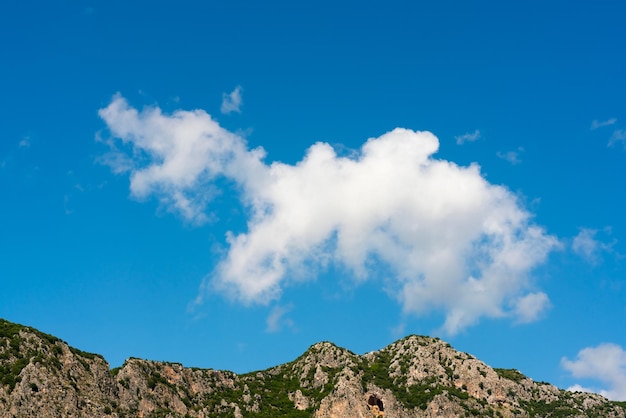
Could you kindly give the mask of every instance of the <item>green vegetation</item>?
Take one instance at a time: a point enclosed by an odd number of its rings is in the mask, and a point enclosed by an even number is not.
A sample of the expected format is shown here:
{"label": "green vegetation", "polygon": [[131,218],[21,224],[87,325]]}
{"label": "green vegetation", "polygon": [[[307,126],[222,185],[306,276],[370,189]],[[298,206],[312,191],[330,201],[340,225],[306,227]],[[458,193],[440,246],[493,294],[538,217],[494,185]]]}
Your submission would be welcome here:
{"label": "green vegetation", "polygon": [[148,388],[154,390],[158,383],[164,384],[162,385],[170,386],[169,382],[159,373],[155,371],[148,377],[147,384]]}
{"label": "green vegetation", "polygon": [[[35,329],[0,319],[0,383],[7,386],[10,393],[21,380],[20,374],[29,363],[40,364],[50,370],[62,370],[62,365],[59,359],[63,354],[63,345],[68,345],[58,338]],[[87,359],[92,360],[100,356],[69,347],[70,351],[76,355],[78,360],[87,371],[90,367]],[[35,338],[24,335],[31,334],[39,338],[39,343]]]}
{"label": "green vegetation", "polygon": [[57,341],[59,341],[59,339],[55,337],[41,332],[33,328],[28,327],[10,322],[0,318],[0,338],[7,338],[11,339],[19,335],[20,331],[27,331],[33,333],[46,340],[52,344]]}
{"label": "green vegetation", "polygon": [[562,418],[574,416],[580,414],[580,410],[574,408],[564,400],[561,399],[548,403],[544,401],[538,401],[532,400],[526,401],[520,400],[520,404],[525,411],[529,413],[530,417],[539,417]]}
{"label": "green vegetation", "polygon": [[[257,395],[259,411],[255,413],[247,411],[243,412],[244,417],[251,417],[268,418],[276,416],[287,416],[297,418],[311,417],[315,406],[319,404],[323,398],[327,396],[334,387],[336,370],[325,368],[324,372],[328,373],[329,382],[321,388],[313,388],[312,383],[314,379],[315,368],[311,368],[307,376],[308,383],[306,387],[302,385],[295,369],[296,362],[292,362],[272,372],[263,372],[261,378],[255,373],[246,374],[242,376],[242,385],[246,385],[251,395]],[[300,411],[296,409],[293,401],[289,400],[289,394],[295,393],[299,389],[313,404],[309,409]]]}
{"label": "green vegetation", "polygon": [[[310,418],[319,405],[322,399],[329,395],[335,386],[338,373],[343,369],[323,366],[313,366],[305,372],[302,368],[302,363],[316,364],[316,358],[326,350],[328,346],[316,344],[309,349],[294,361],[268,370],[248,373],[239,376],[225,372],[217,372],[208,374],[206,379],[214,379],[215,391],[204,395],[194,403],[198,405],[194,410],[205,409],[211,412],[211,416],[224,417],[234,417],[234,404],[238,404],[243,417],[269,418],[274,417]],[[290,398],[298,389],[310,402],[309,408],[302,410],[297,409]],[[327,380],[325,384],[313,388],[317,369],[326,374]],[[335,345],[331,344],[330,349],[339,349]],[[348,355],[357,356],[346,351]],[[224,383],[230,381],[229,385]]]}
{"label": "green vegetation", "polygon": [[[382,388],[390,389],[394,395],[403,406],[409,409],[419,408],[425,410],[430,402],[439,394],[446,393],[451,397],[455,397],[461,400],[465,400],[469,399],[468,393],[455,387],[442,385],[437,383],[437,377],[433,376],[423,379],[420,383],[406,386],[406,376],[402,375],[392,379],[389,375],[389,369],[394,358],[389,350],[385,349],[377,353],[375,360],[369,363],[365,361],[361,364],[363,389],[365,391],[370,383]],[[452,363],[447,359],[440,357],[440,361],[446,371],[446,375],[451,379],[453,375],[453,369],[447,366]],[[402,369],[403,363],[408,363],[409,360],[405,358],[398,359]]]}
{"label": "green vegetation", "polygon": [[165,418],[169,416],[174,412],[169,409],[163,408],[158,408],[150,414],[147,416],[150,418]]}
{"label": "green vegetation", "polygon": [[526,379],[528,378],[519,371],[515,369],[494,368],[493,370],[501,377],[515,382],[518,383],[522,380]]}
{"label": "green vegetation", "polygon": [[35,357],[35,353],[32,350],[25,354],[21,349],[23,339],[20,335],[20,331],[25,328],[21,326],[0,319],[0,382],[4,385],[8,386],[9,392],[13,391],[17,383],[21,381],[20,373],[24,367],[29,364],[31,358]]}
{"label": "green vegetation", "polygon": [[411,409],[418,408],[425,410],[428,406],[428,405],[436,395],[443,393],[442,387],[436,386],[432,386],[428,384],[422,384],[418,385],[413,385],[408,387],[406,391],[399,391],[397,398],[404,406]]}
{"label": "green vegetation", "polygon": [[[436,397],[451,400],[458,416],[502,418],[502,412],[506,412],[500,404],[489,404],[486,398],[474,398],[469,395],[467,386],[457,380],[464,367],[470,368],[469,364],[455,367],[472,356],[443,349],[444,343],[428,337],[410,336],[397,343],[366,357],[359,356],[328,343],[314,345],[295,361],[263,371],[240,375],[230,372],[205,369],[189,369],[172,379],[167,366],[172,366],[177,374],[183,367],[176,363],[162,363],[133,359],[128,360],[123,367],[109,370],[117,382],[119,391],[137,400],[121,406],[113,401],[114,397],[103,397],[98,407],[101,415],[116,415],[120,418],[137,417],[140,400],[153,401],[156,408],[147,417],[157,418],[180,417],[173,409],[175,404],[169,394],[179,399],[189,410],[187,417],[197,416],[200,411],[211,417],[234,417],[237,409],[244,418],[268,418],[273,417],[310,418],[320,406],[322,400],[334,391],[340,374],[361,383],[363,394],[377,387],[391,392],[404,408],[418,412],[426,410]],[[63,380],[63,390],[79,389],[81,373],[75,374],[76,369],[62,368],[62,360],[71,353],[87,372],[99,355],[84,352],[68,346],[58,338],[0,319],[0,383],[11,393],[21,380],[23,369],[30,364],[42,366]],[[519,406],[511,411],[514,415],[527,415],[532,418],[562,418],[576,415],[597,418],[613,415],[616,410],[626,410],[626,402],[606,402],[587,409],[582,405],[586,395],[562,391],[555,401],[541,401],[544,387],[524,385],[532,394],[532,400],[518,399],[513,384],[505,384],[510,387],[508,395],[519,402]],[[430,373],[419,363],[422,355],[434,356],[435,364],[430,370],[431,375],[418,381],[411,380],[410,371],[414,368],[421,372]],[[500,377],[518,383],[527,377],[515,369],[493,369]],[[21,388],[30,388],[31,396],[41,398],[50,386],[40,389],[40,380],[22,382]],[[306,410],[297,410],[292,399],[297,390],[310,402]],[[475,366],[475,370],[484,378],[491,372],[489,368]],[[189,380],[190,375],[201,380],[200,390]],[[492,390],[482,382],[477,386],[491,396]],[[8,401],[0,398],[0,405],[6,405]],[[325,377],[320,382],[320,373]],[[125,367],[123,375],[118,374]],[[129,374],[138,371],[136,376]]]}
{"label": "green vegetation", "polygon": [[612,403],[613,405],[621,408],[625,410],[626,412],[626,401],[611,401],[611,405]]}
{"label": "green vegetation", "polygon": [[103,356],[99,354],[91,353],[80,350],[73,347],[69,346],[70,351],[74,354],[78,356],[86,359],[93,360],[96,358],[100,358],[100,359],[104,360]]}

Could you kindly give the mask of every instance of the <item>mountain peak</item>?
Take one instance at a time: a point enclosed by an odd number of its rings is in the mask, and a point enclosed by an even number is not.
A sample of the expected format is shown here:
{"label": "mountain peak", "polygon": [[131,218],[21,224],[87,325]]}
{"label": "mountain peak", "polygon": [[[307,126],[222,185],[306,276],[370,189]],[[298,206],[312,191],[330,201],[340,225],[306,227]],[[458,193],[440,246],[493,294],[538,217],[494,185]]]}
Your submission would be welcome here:
{"label": "mountain peak", "polygon": [[503,417],[595,417],[626,418],[624,404],[610,401],[597,394],[566,392],[548,384],[534,382],[515,369],[494,369],[469,354],[460,352],[438,338],[410,335],[380,350],[358,355],[327,341],[314,344],[295,360],[269,369],[240,375],[227,371],[187,368],[180,364],[130,358],[119,368],[111,370],[102,357],[75,349],[58,338],[28,327],[0,320],[0,418],[28,417],[153,417],[183,418],[190,417],[274,417],[279,416],[329,418],[334,417],[449,417],[468,416]]}

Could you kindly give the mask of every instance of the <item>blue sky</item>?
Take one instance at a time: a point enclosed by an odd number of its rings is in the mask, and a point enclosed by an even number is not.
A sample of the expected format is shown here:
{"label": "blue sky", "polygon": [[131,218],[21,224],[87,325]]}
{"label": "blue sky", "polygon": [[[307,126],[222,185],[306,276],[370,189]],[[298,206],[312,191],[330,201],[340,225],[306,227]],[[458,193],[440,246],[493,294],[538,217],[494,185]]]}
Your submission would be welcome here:
{"label": "blue sky", "polygon": [[6,2],[0,15],[1,84],[0,179],[0,316],[53,334],[84,350],[102,353],[114,367],[130,356],[245,372],[292,360],[314,342],[329,340],[358,353],[379,349],[409,333],[439,336],[495,367],[516,367],[534,379],[552,382],[563,388],[586,388],[626,401],[626,234],[624,184],[626,155],[625,6],[623,2],[333,2],[105,2],[97,1]]}

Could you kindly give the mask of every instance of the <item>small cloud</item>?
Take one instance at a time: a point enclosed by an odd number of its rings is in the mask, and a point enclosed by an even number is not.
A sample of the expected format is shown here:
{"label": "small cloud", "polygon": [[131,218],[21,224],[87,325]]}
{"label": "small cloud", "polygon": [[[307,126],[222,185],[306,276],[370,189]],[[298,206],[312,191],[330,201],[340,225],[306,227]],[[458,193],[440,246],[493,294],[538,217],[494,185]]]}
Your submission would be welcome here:
{"label": "small cloud", "polygon": [[20,140],[19,145],[20,148],[28,148],[31,146],[31,142],[29,137],[27,136]]}
{"label": "small cloud", "polygon": [[240,108],[242,104],[242,97],[241,93],[242,89],[241,86],[237,86],[231,93],[223,93],[222,96],[221,112],[224,114],[229,114],[233,112],[241,113]]}
{"label": "small cloud", "polygon": [[294,322],[289,318],[287,318],[284,316],[292,310],[292,305],[284,306],[275,306],[271,311],[266,320],[266,331],[270,333],[274,333],[279,331],[285,326],[292,329],[294,328]]}
{"label": "small cloud", "polygon": [[615,131],[614,130],[613,134],[610,139],[608,145],[610,147],[614,146],[617,142],[622,142],[623,145],[626,150],[626,130],[620,129]]}
{"label": "small cloud", "polygon": [[[579,232],[574,238],[572,242],[572,250],[581,257],[591,264],[596,264],[600,261],[602,253],[612,253],[615,242],[606,243],[596,238],[598,230],[587,228],[580,228]],[[610,228],[605,228],[604,232],[610,233]]]}
{"label": "small cloud", "polygon": [[70,215],[74,213],[74,210],[70,208],[70,199],[69,195],[66,194],[64,197],[64,211],[66,215]]}
{"label": "small cloud", "polygon": [[113,150],[109,152],[97,157],[95,162],[102,165],[108,166],[114,174],[122,174],[131,171],[134,167],[134,163],[132,159],[126,155],[116,150]]}
{"label": "small cloud", "polygon": [[604,121],[594,120],[592,121],[591,128],[589,129],[594,130],[604,127],[613,125],[617,122],[617,118],[611,118],[609,119]]}
{"label": "small cloud", "polygon": [[576,359],[571,361],[564,357],[561,360],[561,365],[565,370],[569,371],[574,378],[590,379],[601,382],[604,388],[586,388],[577,383],[567,389],[571,391],[575,391],[596,392],[612,400],[618,401],[622,401],[626,400],[626,352],[623,348],[616,344],[610,343],[605,343],[594,347],[588,347],[579,351]]}
{"label": "small cloud", "polygon": [[461,145],[466,142],[473,142],[479,139],[481,135],[479,130],[476,130],[472,133],[466,133],[462,135],[458,136],[455,136],[456,141],[457,145]]}
{"label": "small cloud", "polygon": [[525,151],[523,147],[518,147],[517,149],[513,151],[503,152],[497,152],[497,156],[502,159],[514,165],[521,163],[521,160],[520,155]]}
{"label": "small cloud", "polygon": [[101,133],[97,132],[95,136],[95,142],[104,144],[109,147],[110,151],[96,157],[95,162],[102,165],[109,167],[114,174],[122,174],[131,171],[135,166],[134,160],[126,154],[121,151],[115,142],[109,138],[109,139],[102,138]]}
{"label": "small cloud", "polygon": [[518,299],[515,305],[515,314],[517,318],[517,323],[529,323],[538,320],[541,316],[551,305],[548,296],[542,292],[528,294]]}

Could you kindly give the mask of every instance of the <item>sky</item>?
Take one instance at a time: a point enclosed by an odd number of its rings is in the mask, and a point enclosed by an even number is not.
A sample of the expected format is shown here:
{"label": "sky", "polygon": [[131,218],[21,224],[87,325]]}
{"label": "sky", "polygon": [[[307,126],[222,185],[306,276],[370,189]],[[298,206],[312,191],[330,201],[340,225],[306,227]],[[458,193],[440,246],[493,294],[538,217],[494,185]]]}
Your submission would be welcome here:
{"label": "sky", "polygon": [[55,335],[82,350],[101,353],[114,368],[131,356],[245,373],[293,360],[317,341],[331,341],[358,354],[377,350],[409,334],[436,336],[496,367],[516,368],[536,381],[548,381],[564,389],[596,391],[615,400],[626,400],[626,194],[626,76],[626,3],[617,1],[438,1],[335,2],[241,1],[9,1],[3,3],[0,21],[0,317]]}

